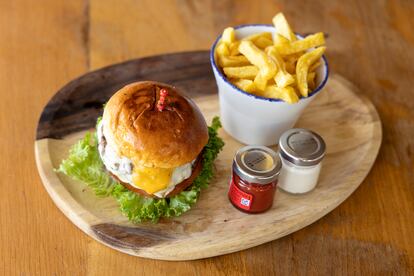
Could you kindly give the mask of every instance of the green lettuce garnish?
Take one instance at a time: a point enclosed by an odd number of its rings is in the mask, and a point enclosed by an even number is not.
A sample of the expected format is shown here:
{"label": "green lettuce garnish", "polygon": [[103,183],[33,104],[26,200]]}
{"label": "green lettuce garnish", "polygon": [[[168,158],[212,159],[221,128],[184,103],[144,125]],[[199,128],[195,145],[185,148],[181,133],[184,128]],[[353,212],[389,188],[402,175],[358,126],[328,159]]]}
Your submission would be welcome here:
{"label": "green lettuce garnish", "polygon": [[224,145],[223,140],[219,137],[217,133],[221,125],[218,117],[214,117],[210,127],[208,127],[209,139],[207,144],[203,150],[203,166],[201,171],[190,187],[178,194],[168,199],[147,198],[130,191],[113,179],[105,172],[103,163],[99,155],[96,134],[88,132],[84,138],[71,147],[68,158],[62,161],[57,171],[65,174],[78,181],[83,182],[94,191],[97,196],[112,196],[118,201],[121,212],[132,222],[136,223],[149,220],[153,222],[157,222],[159,218],[178,216],[189,210],[193,204],[197,201],[202,188],[206,188],[213,176],[213,163]]}

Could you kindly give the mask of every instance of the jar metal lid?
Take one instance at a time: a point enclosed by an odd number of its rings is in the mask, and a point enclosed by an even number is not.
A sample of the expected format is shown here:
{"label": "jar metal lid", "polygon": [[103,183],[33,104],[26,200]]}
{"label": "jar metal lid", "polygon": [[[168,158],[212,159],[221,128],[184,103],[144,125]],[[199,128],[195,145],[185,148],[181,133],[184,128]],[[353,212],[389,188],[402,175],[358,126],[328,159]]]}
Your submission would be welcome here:
{"label": "jar metal lid", "polygon": [[272,182],[277,179],[282,165],[280,159],[277,155],[276,152],[269,148],[264,146],[247,146],[238,150],[234,158],[233,163],[233,168],[240,178],[246,181],[251,183],[262,184],[267,184]]}
{"label": "jar metal lid", "polygon": [[312,166],[316,165],[321,162],[324,157],[326,150],[326,146],[324,141],[322,137],[316,133],[307,129],[295,128],[296,129],[291,129],[283,133],[279,140],[279,144],[280,152],[281,157],[294,164],[300,166]]}

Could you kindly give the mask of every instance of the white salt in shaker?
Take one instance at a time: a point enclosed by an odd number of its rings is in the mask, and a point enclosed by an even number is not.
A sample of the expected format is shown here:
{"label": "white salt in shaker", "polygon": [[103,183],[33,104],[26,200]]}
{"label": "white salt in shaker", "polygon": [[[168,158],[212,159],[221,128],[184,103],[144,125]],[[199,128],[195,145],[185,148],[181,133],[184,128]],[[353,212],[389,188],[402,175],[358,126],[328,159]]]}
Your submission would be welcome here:
{"label": "white salt in shaker", "polygon": [[296,128],[297,129],[291,129],[283,133],[279,140],[280,155],[282,162],[282,168],[280,173],[278,187],[287,192],[296,194],[300,194],[308,192],[314,189],[317,183],[322,164],[321,162],[325,154],[326,148],[323,138],[317,134],[309,130]]}

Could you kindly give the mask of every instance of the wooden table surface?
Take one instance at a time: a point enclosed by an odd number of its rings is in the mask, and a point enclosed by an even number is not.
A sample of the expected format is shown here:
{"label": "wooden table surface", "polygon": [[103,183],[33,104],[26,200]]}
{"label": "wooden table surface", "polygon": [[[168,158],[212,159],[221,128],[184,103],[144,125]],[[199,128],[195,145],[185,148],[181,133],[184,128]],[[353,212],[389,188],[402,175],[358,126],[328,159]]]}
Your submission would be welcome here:
{"label": "wooden table surface", "polygon": [[[186,1],[136,0],[4,1],[0,2],[0,201],[0,274],[11,275],[50,275],[159,274],[204,275],[209,273],[227,275],[254,274],[333,274],[392,273],[401,275],[414,273],[414,93],[413,89],[414,61],[414,2],[404,1],[281,1]],[[354,194],[330,214],[305,229],[278,240],[241,252],[203,260],[184,262],[157,261],[129,256],[106,247],[88,237],[69,221],[56,207],[42,186],[35,164],[33,146],[36,125],[40,112],[51,96],[68,81],[90,70],[132,58],[169,52],[208,49],[223,27],[246,23],[270,23],[272,16],[279,11],[283,11],[297,31],[302,33],[323,31],[329,35],[327,56],[332,70],[352,81],[374,104],[379,112],[383,125],[383,144],[376,163],[366,179]]]}

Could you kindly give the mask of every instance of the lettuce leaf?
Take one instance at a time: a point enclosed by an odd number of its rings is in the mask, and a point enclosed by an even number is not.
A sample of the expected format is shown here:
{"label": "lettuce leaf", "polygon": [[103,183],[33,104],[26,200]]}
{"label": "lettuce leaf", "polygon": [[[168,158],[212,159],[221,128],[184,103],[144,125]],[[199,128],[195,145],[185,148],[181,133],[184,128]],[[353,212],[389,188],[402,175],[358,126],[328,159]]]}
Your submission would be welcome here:
{"label": "lettuce leaf", "polygon": [[208,127],[209,139],[207,144],[204,148],[202,153],[203,163],[203,168],[191,186],[184,191],[168,199],[147,198],[128,190],[118,182],[114,180],[105,172],[103,163],[99,155],[96,134],[87,133],[84,138],[71,147],[68,158],[62,161],[57,171],[85,184],[94,191],[97,196],[113,196],[118,203],[120,210],[131,222],[136,223],[147,221],[157,222],[162,217],[169,217],[178,216],[189,210],[193,204],[197,201],[202,188],[206,188],[213,177],[214,161],[223,147],[224,143],[217,133],[221,125],[219,118],[215,116],[210,127]]}

